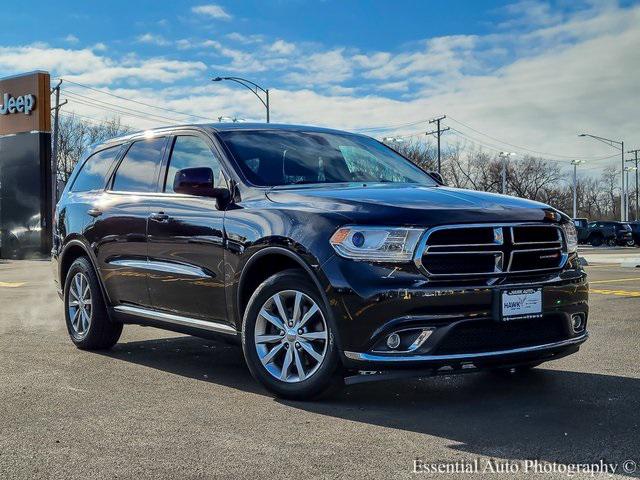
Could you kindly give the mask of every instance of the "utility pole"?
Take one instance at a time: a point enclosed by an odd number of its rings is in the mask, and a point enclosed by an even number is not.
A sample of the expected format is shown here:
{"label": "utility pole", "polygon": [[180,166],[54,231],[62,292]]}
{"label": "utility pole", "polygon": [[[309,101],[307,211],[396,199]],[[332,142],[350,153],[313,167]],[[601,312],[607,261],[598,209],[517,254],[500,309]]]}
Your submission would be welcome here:
{"label": "utility pole", "polygon": [[574,160],[570,163],[574,166],[573,179],[573,218],[577,218],[577,166],[585,162],[583,160]]}
{"label": "utility pole", "polygon": [[[634,153],[635,158],[631,160],[626,161],[635,161],[635,220],[638,221],[639,219],[639,203],[638,178],[639,174],[638,169],[638,154],[640,151],[640,149],[636,149],[626,152],[629,153]],[[627,183],[627,189],[628,187],[628,181]]]}
{"label": "utility pole", "polygon": [[499,152],[499,156],[502,160],[502,194],[506,195],[507,189],[507,159],[515,153],[512,152]]}
{"label": "utility pole", "polygon": [[622,178],[621,213],[622,217],[622,221],[628,221],[628,217],[627,201],[628,203],[627,194],[625,189],[624,166],[625,162],[624,155],[625,154],[624,147],[624,141],[621,141],[620,146],[621,144],[621,152],[622,172],[621,170]]}
{"label": "utility pole", "polygon": [[58,164],[59,123],[59,112],[60,108],[68,103],[67,99],[62,103],[60,103],[60,91],[62,82],[61,78],[55,87],[51,90],[51,94],[55,95],[54,105],[52,109],[54,115],[53,138],[51,165],[52,184],[51,189],[52,214],[51,221],[53,221],[56,206],[58,198],[57,185],[57,178],[58,174],[57,170]]}
{"label": "utility pole", "polygon": [[437,169],[438,173],[441,173],[441,134],[450,129],[449,127],[441,128],[441,121],[445,119],[447,115],[444,115],[433,119],[428,122],[431,124],[436,123],[437,129],[426,133],[428,135],[436,134],[437,138]]}

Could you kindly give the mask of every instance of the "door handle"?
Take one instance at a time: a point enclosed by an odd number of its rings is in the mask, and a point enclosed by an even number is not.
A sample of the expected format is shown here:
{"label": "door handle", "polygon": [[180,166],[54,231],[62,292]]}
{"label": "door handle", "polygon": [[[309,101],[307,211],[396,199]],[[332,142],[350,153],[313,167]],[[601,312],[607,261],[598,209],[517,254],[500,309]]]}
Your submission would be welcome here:
{"label": "door handle", "polygon": [[171,217],[163,212],[156,212],[158,213],[153,213],[148,217],[152,220],[159,222],[165,222],[169,220],[170,218]]}
{"label": "door handle", "polygon": [[87,214],[95,218],[96,217],[100,216],[103,212],[100,210],[96,208],[92,208],[87,211]]}

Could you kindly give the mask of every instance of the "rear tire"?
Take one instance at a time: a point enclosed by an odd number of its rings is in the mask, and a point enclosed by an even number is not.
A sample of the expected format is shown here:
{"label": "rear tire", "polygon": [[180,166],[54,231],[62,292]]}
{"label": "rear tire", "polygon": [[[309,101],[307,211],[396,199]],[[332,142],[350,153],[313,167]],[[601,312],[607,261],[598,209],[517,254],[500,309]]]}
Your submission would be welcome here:
{"label": "rear tire", "polygon": [[599,235],[595,235],[590,238],[590,242],[591,246],[596,247],[597,247],[601,246],[603,242],[603,238]]}
{"label": "rear tire", "polygon": [[68,331],[72,341],[79,349],[92,350],[108,349],[116,344],[121,334],[123,327],[122,323],[112,322],[108,316],[100,285],[96,274],[89,260],[85,257],[79,257],[71,266],[65,280],[64,295],[65,318]]}
{"label": "rear tire", "polygon": [[338,351],[335,340],[333,322],[316,287],[304,272],[292,269],[275,274],[262,283],[251,296],[244,314],[242,333],[242,347],[247,364],[254,378],[271,392],[280,397],[298,400],[307,400],[329,391],[340,384]]}

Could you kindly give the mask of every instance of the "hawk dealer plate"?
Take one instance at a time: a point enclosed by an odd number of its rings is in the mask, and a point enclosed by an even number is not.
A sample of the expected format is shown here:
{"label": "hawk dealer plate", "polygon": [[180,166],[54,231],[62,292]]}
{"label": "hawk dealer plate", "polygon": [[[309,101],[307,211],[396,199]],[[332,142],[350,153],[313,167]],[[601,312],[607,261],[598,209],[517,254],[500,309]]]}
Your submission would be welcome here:
{"label": "hawk dealer plate", "polygon": [[498,291],[497,307],[498,313],[497,318],[502,321],[537,318],[542,316],[542,288],[526,288],[522,289],[507,289]]}

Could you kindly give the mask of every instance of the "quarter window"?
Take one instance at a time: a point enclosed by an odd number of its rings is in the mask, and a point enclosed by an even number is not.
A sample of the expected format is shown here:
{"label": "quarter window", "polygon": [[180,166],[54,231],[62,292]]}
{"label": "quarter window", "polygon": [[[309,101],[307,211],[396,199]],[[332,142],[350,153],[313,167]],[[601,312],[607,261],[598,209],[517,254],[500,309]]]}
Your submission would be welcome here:
{"label": "quarter window", "polygon": [[161,162],[166,138],[154,138],[154,139],[138,141],[132,144],[119,166],[115,176],[112,189],[115,191],[138,192],[156,192],[158,168]]}
{"label": "quarter window", "polygon": [[176,173],[180,170],[188,168],[200,168],[204,167],[212,169],[214,178],[217,186],[221,181],[221,169],[219,161],[210,148],[201,138],[194,136],[178,136],[176,138],[172,152],[165,183],[165,192],[174,192],[173,186]]}
{"label": "quarter window", "polygon": [[119,146],[102,150],[89,157],[85,162],[77,176],[72,186],[71,191],[76,192],[83,192],[104,189],[107,181],[107,176],[112,164],[115,159],[120,148]]}

